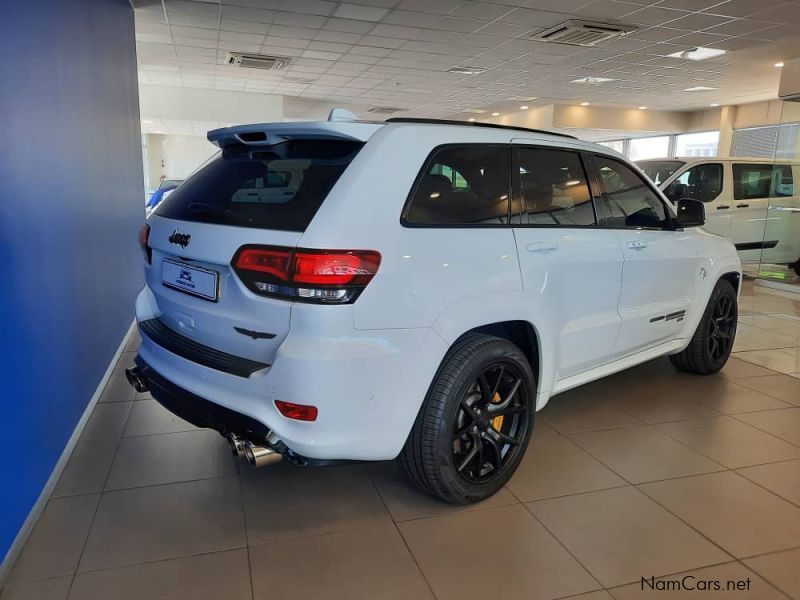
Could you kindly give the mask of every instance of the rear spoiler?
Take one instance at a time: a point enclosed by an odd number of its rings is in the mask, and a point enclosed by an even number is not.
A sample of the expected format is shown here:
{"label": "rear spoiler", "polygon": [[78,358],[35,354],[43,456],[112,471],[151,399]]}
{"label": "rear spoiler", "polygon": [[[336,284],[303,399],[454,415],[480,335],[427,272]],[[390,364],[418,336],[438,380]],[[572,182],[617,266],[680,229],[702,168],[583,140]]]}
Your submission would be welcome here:
{"label": "rear spoiler", "polygon": [[269,146],[293,139],[336,139],[366,142],[384,123],[350,122],[303,122],[301,123],[268,123],[236,126],[217,129],[208,132],[207,140],[221,148],[235,145],[258,146]]}

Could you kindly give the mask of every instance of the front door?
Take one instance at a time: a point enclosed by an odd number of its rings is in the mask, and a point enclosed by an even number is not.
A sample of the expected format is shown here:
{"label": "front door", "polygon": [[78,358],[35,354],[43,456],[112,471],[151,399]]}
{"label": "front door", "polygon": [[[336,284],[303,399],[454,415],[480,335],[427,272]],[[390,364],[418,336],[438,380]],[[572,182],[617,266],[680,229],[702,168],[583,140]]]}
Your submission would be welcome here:
{"label": "front door", "polygon": [[691,301],[698,262],[690,234],[673,230],[671,214],[663,200],[638,173],[620,161],[609,157],[596,155],[593,160],[596,176],[602,195],[597,207],[599,224],[616,232],[624,257],[623,273],[618,308],[622,323],[613,351],[614,358],[626,356],[674,339],[680,333],[687,310]]}

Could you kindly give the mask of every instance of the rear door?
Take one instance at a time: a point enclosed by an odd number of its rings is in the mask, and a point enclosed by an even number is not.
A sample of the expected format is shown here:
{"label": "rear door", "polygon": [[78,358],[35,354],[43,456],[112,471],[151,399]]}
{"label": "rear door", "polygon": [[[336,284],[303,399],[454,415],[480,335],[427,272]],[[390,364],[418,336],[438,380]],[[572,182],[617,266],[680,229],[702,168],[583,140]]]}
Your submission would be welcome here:
{"label": "rear door", "polygon": [[364,142],[336,139],[284,140],[274,145],[255,146],[237,145],[226,147],[219,156],[194,174],[161,203],[149,221],[151,262],[146,274],[148,285],[159,307],[161,324],[191,340],[229,354],[269,364],[289,330],[291,301],[261,296],[250,281],[246,284],[233,270],[232,261],[243,245],[258,245],[294,248],[319,207]]}
{"label": "rear door", "polygon": [[773,248],[778,244],[778,239],[765,239],[769,200],[773,177],[773,165],[769,163],[734,163],[732,164],[733,186],[733,219],[731,236],[743,262],[758,262],[761,258],[761,253],[764,248]]}
{"label": "rear door", "polygon": [[601,192],[601,200],[597,203],[598,221],[600,226],[614,231],[622,248],[624,263],[618,309],[622,322],[613,352],[617,358],[638,352],[675,338],[682,330],[684,318],[692,298],[698,261],[690,233],[671,229],[671,216],[663,200],[639,173],[621,161],[607,156],[595,155],[592,161],[594,174]]}
{"label": "rear door", "polygon": [[620,325],[620,319],[617,309],[622,273],[623,256],[615,232],[597,227],[593,208],[592,195],[583,161],[579,152],[529,144],[522,140],[514,140],[515,213],[514,232],[523,279],[525,293],[532,306],[547,312],[538,316],[549,325],[557,344],[556,361],[557,379],[562,379],[608,362]]}

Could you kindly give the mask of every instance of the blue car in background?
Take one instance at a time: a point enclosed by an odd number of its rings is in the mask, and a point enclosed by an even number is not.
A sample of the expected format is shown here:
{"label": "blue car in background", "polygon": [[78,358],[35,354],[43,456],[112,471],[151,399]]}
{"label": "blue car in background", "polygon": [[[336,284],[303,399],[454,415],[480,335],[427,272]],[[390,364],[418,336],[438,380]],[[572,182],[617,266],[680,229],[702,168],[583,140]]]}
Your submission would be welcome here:
{"label": "blue car in background", "polygon": [[158,188],[150,197],[146,204],[146,215],[149,216],[152,212],[168,193],[175,189],[181,184],[183,180],[169,179],[165,179],[160,183]]}

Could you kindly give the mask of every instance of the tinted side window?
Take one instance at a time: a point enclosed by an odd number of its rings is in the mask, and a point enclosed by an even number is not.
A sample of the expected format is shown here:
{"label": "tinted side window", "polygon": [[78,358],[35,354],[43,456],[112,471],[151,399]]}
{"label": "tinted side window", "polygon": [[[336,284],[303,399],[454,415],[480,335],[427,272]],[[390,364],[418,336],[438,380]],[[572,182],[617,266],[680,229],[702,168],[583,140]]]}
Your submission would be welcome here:
{"label": "tinted side window", "polygon": [[734,193],[734,200],[747,199],[769,198],[772,179],[773,166],[769,164],[733,164]]}
{"label": "tinted side window", "polygon": [[792,166],[788,165],[776,165],[773,180],[773,187],[772,196],[779,197],[784,197],[793,196],[794,192]]}
{"label": "tinted side window", "polygon": [[667,215],[664,203],[645,182],[642,176],[621,162],[602,156],[594,156],[602,196],[597,204],[598,224],[610,227],[636,227],[663,228],[667,223]]}
{"label": "tinted side window", "polygon": [[509,146],[485,145],[460,145],[440,148],[434,152],[427,162],[422,174],[418,180],[405,217],[405,222],[410,224],[433,225],[484,224],[489,226],[508,223],[510,188],[510,150]]}
{"label": "tinted side window", "polygon": [[520,147],[518,151],[519,171],[518,175],[524,210],[527,214],[527,223],[535,225],[556,225],[567,226],[595,224],[595,218],[586,177],[579,155],[573,152],[531,147]]}
{"label": "tinted side window", "polygon": [[683,198],[689,198],[705,202],[711,202],[721,193],[723,181],[723,165],[718,163],[711,163],[694,166],[683,173],[669,185],[665,193],[672,201],[676,202]]}

